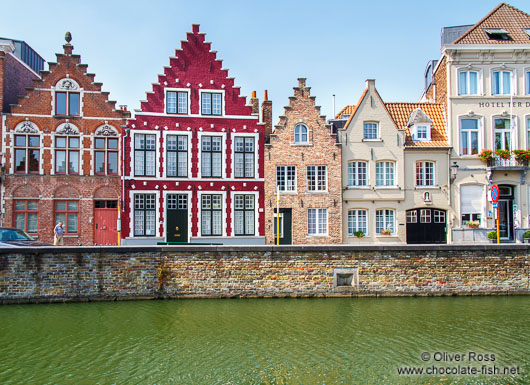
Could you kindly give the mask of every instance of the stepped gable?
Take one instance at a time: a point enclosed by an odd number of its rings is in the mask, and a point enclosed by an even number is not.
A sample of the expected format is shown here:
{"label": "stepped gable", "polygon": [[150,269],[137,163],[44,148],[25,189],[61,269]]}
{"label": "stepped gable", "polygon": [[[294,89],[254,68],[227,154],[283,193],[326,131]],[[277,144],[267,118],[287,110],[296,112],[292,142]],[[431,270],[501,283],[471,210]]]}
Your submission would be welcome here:
{"label": "stepped gable", "polygon": [[[530,15],[512,6],[505,3],[501,3],[487,15],[456,40],[452,44],[530,44],[530,36],[524,30],[530,28]],[[494,29],[501,29],[507,32],[509,38],[505,40],[501,39],[490,39],[484,30],[489,28]]]}
{"label": "stepped gable", "polygon": [[[42,92],[38,89],[50,89],[56,86],[61,79],[69,79],[74,82],[71,82],[72,90],[97,91],[98,93],[89,94],[99,109],[91,109],[90,116],[97,117],[108,117],[125,118],[130,117],[130,112],[116,109],[116,102],[109,100],[109,92],[102,91],[102,83],[95,81],[95,74],[88,72],[88,65],[81,63],[81,56],[73,53],[74,46],[68,43],[63,45],[64,53],[56,53],[56,62],[48,62],[49,69],[41,71],[41,79],[33,79],[33,87],[26,89],[26,95],[18,97],[18,104],[11,106],[11,113],[31,114],[40,109],[45,110],[49,108],[52,104],[52,95],[48,92]],[[89,96],[85,94],[85,98]]]}
{"label": "stepped gable", "polygon": [[[432,103],[385,103],[386,108],[399,130],[400,129],[405,129],[406,133],[405,147],[448,147],[446,128],[445,112],[442,104]],[[425,114],[432,122],[431,141],[418,141],[414,142],[409,128],[412,125],[410,121],[413,114],[416,116]]]}
{"label": "stepped gable", "polygon": [[152,91],[147,92],[146,100],[141,101],[141,112],[164,113],[164,93],[166,88],[174,88],[190,89],[191,114],[199,114],[199,90],[225,90],[225,115],[252,115],[252,109],[246,102],[246,97],[240,95],[240,87],[234,85],[234,78],[228,76],[228,69],[222,68],[222,60],[217,58],[217,51],[211,49],[211,43],[205,41],[205,33],[199,32],[199,24],[193,24],[191,32],[187,32],[187,38],[181,42],[181,48],[175,50],[175,56],[170,57],[169,66],[165,66],[163,73],[158,75],[157,83],[153,83]]}
{"label": "stepped gable", "polygon": [[289,104],[284,107],[284,115],[281,115],[278,123],[275,127],[272,136],[279,135],[281,131],[287,127],[291,119],[293,126],[298,122],[303,120],[312,119],[317,125],[310,128],[314,130],[316,128],[325,127],[330,135],[337,135],[332,133],[330,124],[327,124],[325,115],[321,115],[321,106],[317,106],[315,102],[316,98],[315,96],[311,96],[310,91],[311,87],[306,86],[306,78],[298,78],[298,87],[293,87],[294,95],[289,97]]}

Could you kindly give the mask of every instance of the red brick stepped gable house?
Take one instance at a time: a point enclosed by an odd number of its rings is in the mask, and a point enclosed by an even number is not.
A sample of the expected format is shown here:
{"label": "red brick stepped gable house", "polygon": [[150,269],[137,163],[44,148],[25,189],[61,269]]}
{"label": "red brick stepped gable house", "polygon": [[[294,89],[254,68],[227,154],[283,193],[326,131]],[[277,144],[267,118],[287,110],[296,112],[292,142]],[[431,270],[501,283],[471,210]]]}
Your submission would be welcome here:
{"label": "red brick stepped gable house", "polygon": [[298,87],[294,87],[294,96],[289,97],[289,105],[285,107],[285,113],[270,136],[270,142],[267,146],[265,155],[266,173],[266,237],[268,245],[276,243],[276,228],[277,224],[276,209],[276,192],[278,187],[280,194],[280,244],[329,244],[342,242],[342,223],[341,149],[335,133],[320,112],[320,107],[315,105],[315,96],[311,96],[310,91],[305,78],[298,78]]}
{"label": "red brick stepped gable house", "polygon": [[12,105],[2,124],[2,141],[4,152],[5,177],[3,186],[4,190],[3,225],[20,228],[44,242],[53,242],[53,228],[60,219],[65,225],[65,245],[118,244],[117,222],[120,191],[121,127],[130,113],[115,109],[115,102],[107,100],[109,93],[102,90],[102,84],[94,81],[95,74],[87,73],[87,65],[81,63],[81,57],[72,53],[71,35],[67,34],[67,44],[63,45],[64,53],[57,55],[57,63],[49,63],[49,70],[41,72],[42,79],[33,80],[33,88],[27,88],[25,96],[19,97],[18,104]]}
{"label": "red brick stepped gable house", "polygon": [[181,242],[237,244],[264,244],[264,164],[263,160],[264,124],[259,122],[259,111],[254,111],[234,83],[234,78],[228,77],[228,70],[222,68],[222,62],[211,48],[211,43],[205,41],[205,34],[199,32],[199,24],[194,26],[166,67],[135,114],[135,119],[128,122],[128,132],[124,133],[125,158],[123,230],[123,244],[155,244],[159,242]]}

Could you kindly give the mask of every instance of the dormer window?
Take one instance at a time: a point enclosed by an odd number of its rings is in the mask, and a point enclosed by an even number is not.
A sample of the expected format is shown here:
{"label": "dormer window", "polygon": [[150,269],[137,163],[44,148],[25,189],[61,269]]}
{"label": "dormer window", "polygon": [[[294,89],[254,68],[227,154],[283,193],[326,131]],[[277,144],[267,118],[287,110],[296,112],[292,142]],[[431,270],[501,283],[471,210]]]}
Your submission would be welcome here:
{"label": "dormer window", "polygon": [[414,125],[412,131],[412,136],[414,141],[430,141],[431,139],[431,129],[430,125],[429,125],[417,124],[419,125]]}
{"label": "dormer window", "polygon": [[61,116],[80,116],[80,88],[78,83],[71,79],[67,78],[60,80],[56,85],[55,90],[55,114]]}
{"label": "dormer window", "polygon": [[508,33],[509,32],[504,29],[500,28],[485,28],[484,31],[489,39],[492,40],[512,40]]}
{"label": "dormer window", "polygon": [[530,39],[530,28],[524,28],[523,30]]}
{"label": "dormer window", "polygon": [[201,92],[201,115],[222,115],[222,93],[206,92]]}
{"label": "dormer window", "polygon": [[294,129],[294,143],[297,144],[301,144],[308,143],[308,129],[306,125],[302,124],[297,124]]}

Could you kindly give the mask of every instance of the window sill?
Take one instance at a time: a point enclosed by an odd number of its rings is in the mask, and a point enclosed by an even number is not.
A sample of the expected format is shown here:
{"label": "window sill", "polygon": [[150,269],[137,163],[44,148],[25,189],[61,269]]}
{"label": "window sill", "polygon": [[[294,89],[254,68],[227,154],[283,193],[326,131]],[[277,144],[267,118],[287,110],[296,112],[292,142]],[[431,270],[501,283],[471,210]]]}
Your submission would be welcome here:
{"label": "window sill", "polygon": [[326,191],[306,191],[306,194],[311,195],[325,195],[329,194],[329,191],[325,190]]}
{"label": "window sill", "polygon": [[329,234],[325,233],[327,234],[308,234],[308,237],[329,237]]}
{"label": "window sill", "polygon": [[79,115],[59,115],[55,114],[54,116],[53,114],[53,118],[58,119],[73,119],[80,118],[83,116]]}
{"label": "window sill", "polygon": [[416,190],[424,189],[431,190],[440,189],[440,186],[436,185],[432,185],[434,186],[416,186]]}
{"label": "window sill", "polygon": [[290,191],[286,192],[284,191],[280,191],[280,195],[298,195],[298,192],[296,191]]}
{"label": "window sill", "polygon": [[401,188],[397,186],[374,186],[374,190],[401,190]]}
{"label": "window sill", "polygon": [[396,234],[384,235],[378,234],[377,233],[376,238],[398,238],[400,237]]}
{"label": "window sill", "polygon": [[367,190],[371,189],[371,187],[367,185],[366,186],[362,185],[364,186],[352,186],[348,185],[350,186],[346,186],[346,190],[351,190],[358,189]]}
{"label": "window sill", "polygon": [[313,145],[313,143],[290,143],[291,146],[309,147],[312,147]]}
{"label": "window sill", "polygon": [[63,238],[79,238],[79,234],[71,235],[65,235],[67,234],[63,235]]}
{"label": "window sill", "polygon": [[363,138],[362,141],[363,142],[383,142],[383,139],[382,138],[374,139],[367,139]]}

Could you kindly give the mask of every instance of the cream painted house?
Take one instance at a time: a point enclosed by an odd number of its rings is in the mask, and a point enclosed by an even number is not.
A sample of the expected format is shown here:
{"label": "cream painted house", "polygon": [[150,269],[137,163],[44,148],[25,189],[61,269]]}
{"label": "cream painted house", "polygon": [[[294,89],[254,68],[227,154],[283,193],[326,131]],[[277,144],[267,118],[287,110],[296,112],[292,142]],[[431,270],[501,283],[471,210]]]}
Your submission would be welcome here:
{"label": "cream painted house", "polygon": [[[442,56],[434,70],[432,83],[427,85],[422,100],[432,100],[446,105],[449,143],[452,147],[451,158],[451,170],[453,182],[451,186],[453,213],[450,220],[453,224],[453,242],[476,242],[487,241],[486,234],[495,227],[495,212],[490,195],[491,185],[499,185],[500,195],[498,203],[501,241],[521,241],[524,230],[529,227],[530,193],[528,173],[528,164],[517,159],[512,150],[530,150],[530,15],[503,3],[454,41],[442,47]],[[485,150],[493,150],[494,158],[486,163],[478,155]],[[500,149],[508,159],[494,154]],[[480,229],[472,229],[477,224]]]}
{"label": "cream painted house", "polygon": [[375,87],[375,80],[367,80],[367,86],[356,106],[351,109],[351,114],[340,134],[342,150],[343,220],[343,243],[447,243],[447,222],[449,206],[449,179],[448,170],[449,150],[446,137],[443,105],[431,103],[384,103]]}

